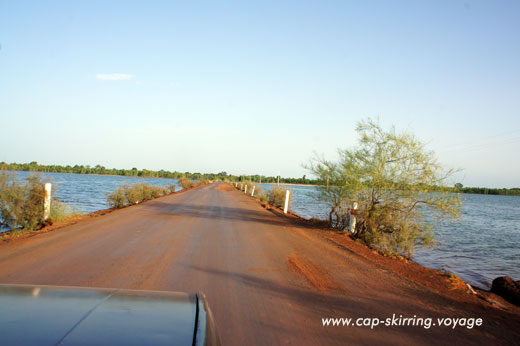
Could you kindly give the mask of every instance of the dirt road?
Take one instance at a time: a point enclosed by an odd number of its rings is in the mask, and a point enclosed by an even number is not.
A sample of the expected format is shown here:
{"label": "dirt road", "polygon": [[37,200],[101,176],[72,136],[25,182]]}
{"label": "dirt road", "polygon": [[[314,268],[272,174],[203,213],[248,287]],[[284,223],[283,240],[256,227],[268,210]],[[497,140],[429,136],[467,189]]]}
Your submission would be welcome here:
{"label": "dirt road", "polygon": [[[380,267],[372,265],[320,238],[313,230],[291,224],[282,218],[263,208],[255,201],[236,190],[226,192],[222,184],[213,184],[201,188],[162,198],[86,220],[72,226],[26,239],[0,245],[0,283],[41,284],[162,290],[194,292],[201,290],[207,294],[224,345],[334,345],[357,344],[365,345],[384,344],[513,344],[519,340],[518,316],[490,308],[463,306],[428,289]],[[375,317],[385,319],[393,316],[433,318],[454,317],[483,318],[483,326],[470,329],[433,326],[428,329],[420,326],[324,327],[321,318],[336,317],[356,318]]]}

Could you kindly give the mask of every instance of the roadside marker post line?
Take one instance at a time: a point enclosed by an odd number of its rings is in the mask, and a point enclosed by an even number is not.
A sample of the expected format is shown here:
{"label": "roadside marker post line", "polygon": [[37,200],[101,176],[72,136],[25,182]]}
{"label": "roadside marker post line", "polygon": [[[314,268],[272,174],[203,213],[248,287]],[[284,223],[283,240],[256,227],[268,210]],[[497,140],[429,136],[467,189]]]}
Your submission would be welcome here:
{"label": "roadside marker post line", "polygon": [[51,201],[51,183],[45,183],[44,188],[44,220],[46,220],[48,219],[50,215]]}
{"label": "roadside marker post line", "polygon": [[251,196],[254,196],[254,193],[256,185],[253,185],[252,192],[251,191]]}
{"label": "roadside marker post line", "polygon": [[356,215],[358,207],[358,203],[357,202],[353,202],[352,208],[350,212],[349,221],[349,232],[354,234],[356,222]]}
{"label": "roadside marker post line", "polygon": [[288,206],[289,200],[290,191],[288,190],[286,190],[286,193],[284,207],[284,214],[286,214],[288,210]]}

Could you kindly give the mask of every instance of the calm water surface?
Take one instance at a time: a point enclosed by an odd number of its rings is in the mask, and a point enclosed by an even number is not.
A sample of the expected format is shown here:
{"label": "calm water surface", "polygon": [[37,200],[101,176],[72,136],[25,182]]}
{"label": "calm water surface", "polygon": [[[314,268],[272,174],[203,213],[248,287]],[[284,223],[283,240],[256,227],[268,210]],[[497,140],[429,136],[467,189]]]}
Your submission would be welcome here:
{"label": "calm water surface", "polygon": [[[433,248],[418,248],[412,260],[431,268],[445,270],[457,274],[466,281],[475,286],[488,289],[493,279],[499,276],[507,275],[516,280],[520,280],[520,196],[503,196],[464,194],[460,220],[438,226],[434,231],[438,245]],[[328,219],[328,208],[326,204],[311,197],[318,190],[314,186],[287,186],[293,193],[291,210],[296,213],[307,218],[314,217]],[[266,184],[260,184],[265,190],[269,190],[274,185]]]}
{"label": "calm water surface", "polygon": [[[149,178],[97,175],[75,174],[51,173],[37,173],[42,175],[46,181],[49,180],[52,184],[53,195],[57,197],[62,201],[79,211],[84,213],[88,213],[103,209],[109,208],[106,197],[106,193],[111,193],[118,187],[125,184],[139,183],[143,182],[154,185],[164,187],[171,183],[177,185],[178,179]],[[34,172],[14,172],[19,179],[24,179]],[[182,189],[177,186],[177,190]]]}

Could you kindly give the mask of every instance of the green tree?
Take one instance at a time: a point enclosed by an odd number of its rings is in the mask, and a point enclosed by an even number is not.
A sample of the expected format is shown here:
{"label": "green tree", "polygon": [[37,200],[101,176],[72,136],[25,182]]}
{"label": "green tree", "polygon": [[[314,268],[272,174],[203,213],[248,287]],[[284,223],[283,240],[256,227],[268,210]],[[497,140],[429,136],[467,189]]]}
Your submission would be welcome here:
{"label": "green tree", "polygon": [[370,118],[359,123],[356,129],[360,137],[358,147],[348,150],[339,150],[339,162],[333,162],[317,156],[306,168],[321,180],[329,182],[327,187],[322,187],[317,197],[327,202],[331,208],[329,219],[331,226],[343,230],[347,226],[352,202],[358,202],[357,223],[352,236],[362,239],[367,244],[388,254],[399,254],[412,255],[416,245],[429,246],[433,244],[432,226],[446,216],[457,218],[459,214],[461,201],[458,195],[449,192],[447,184],[454,171],[444,170],[435,157],[434,153],[426,150],[424,145],[410,133],[397,133],[393,126],[388,132]]}

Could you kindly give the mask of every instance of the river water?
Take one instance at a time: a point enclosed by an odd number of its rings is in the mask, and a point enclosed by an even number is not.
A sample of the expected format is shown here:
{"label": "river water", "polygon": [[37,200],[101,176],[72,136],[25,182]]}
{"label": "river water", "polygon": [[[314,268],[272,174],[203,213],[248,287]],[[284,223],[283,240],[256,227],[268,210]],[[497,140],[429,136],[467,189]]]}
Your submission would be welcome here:
{"label": "river water", "polygon": [[[416,262],[428,267],[455,273],[467,282],[481,288],[489,288],[493,279],[499,276],[507,275],[516,280],[520,280],[520,196],[506,196],[462,194],[463,201],[460,221],[443,223],[434,230],[437,246],[433,248],[418,248],[412,258]],[[316,186],[287,186],[293,193],[292,204],[290,209],[297,214],[306,218],[315,217],[328,220],[328,206],[323,202],[317,200],[311,196],[318,191]],[[268,184],[260,184],[267,191],[274,185]]]}
{"label": "river water", "polygon": [[[483,288],[489,288],[492,280],[498,276],[507,275],[516,280],[520,280],[520,197],[465,194],[461,215],[461,220],[441,225],[434,230],[438,245],[434,248],[418,248],[412,260],[431,268],[440,269],[455,273],[472,285]],[[71,174],[45,173],[44,177],[51,180],[58,198],[81,212],[86,213],[108,208],[106,193],[112,193],[119,185],[143,182],[159,186],[166,186],[170,183],[177,184],[177,180],[171,179]],[[328,215],[328,209],[325,203],[311,197],[318,189],[312,186],[288,186],[293,194],[291,211],[306,218],[315,217],[326,219]],[[31,173],[25,172],[15,172],[21,180]],[[266,191],[274,185],[260,184]]]}
{"label": "river water", "polygon": [[15,173],[18,179],[22,180],[31,174],[40,174],[44,177],[45,181],[50,181],[52,184],[53,196],[55,196],[78,211],[84,213],[90,213],[98,210],[110,208],[107,202],[106,193],[112,193],[116,188],[125,184],[141,183],[142,182],[158,186],[165,187],[172,183],[178,186],[176,190],[182,189],[177,184],[178,179],[149,178],[101,175],[74,174],[52,173],[38,173],[19,171]]}

